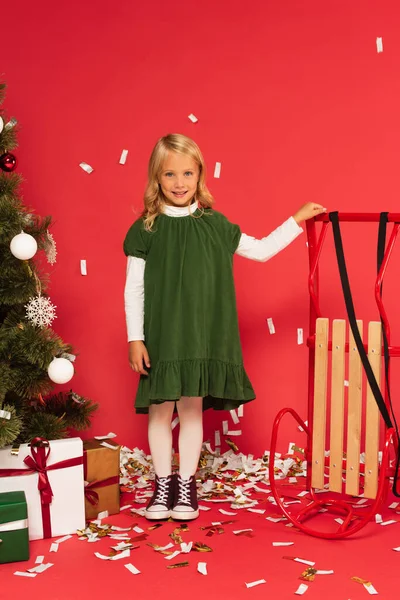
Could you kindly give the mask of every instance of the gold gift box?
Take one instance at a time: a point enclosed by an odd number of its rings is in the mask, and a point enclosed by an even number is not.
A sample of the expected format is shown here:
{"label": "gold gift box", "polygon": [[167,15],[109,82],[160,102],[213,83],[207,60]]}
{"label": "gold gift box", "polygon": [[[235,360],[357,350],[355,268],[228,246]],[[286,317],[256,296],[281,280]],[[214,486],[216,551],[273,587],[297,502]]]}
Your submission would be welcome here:
{"label": "gold gift box", "polygon": [[[85,481],[89,484],[85,489],[85,514],[87,519],[95,519],[100,512],[107,511],[109,515],[119,513],[120,507],[119,473],[120,465],[120,446],[108,439],[106,440],[107,444],[114,446],[116,449],[114,450],[101,445],[101,441],[94,439],[83,441],[84,454],[85,476]],[[109,478],[115,478],[115,483],[104,485]],[[91,504],[88,498],[89,496],[97,503]]]}

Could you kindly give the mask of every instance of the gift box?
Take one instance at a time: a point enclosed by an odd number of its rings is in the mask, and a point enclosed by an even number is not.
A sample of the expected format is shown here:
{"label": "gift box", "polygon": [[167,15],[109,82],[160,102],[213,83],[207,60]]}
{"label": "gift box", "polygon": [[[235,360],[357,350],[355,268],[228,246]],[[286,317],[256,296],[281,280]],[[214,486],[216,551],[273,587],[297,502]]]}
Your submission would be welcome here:
{"label": "gift box", "polygon": [[11,562],[24,561],[29,559],[29,541],[26,497],[23,491],[0,493],[0,564]]}
{"label": "gift box", "polygon": [[87,519],[95,519],[100,512],[107,511],[109,515],[118,513],[120,509],[119,471],[120,465],[120,446],[107,439],[107,445],[112,446],[114,449],[103,446],[99,440],[94,439],[90,440],[85,440],[83,444],[84,452],[85,503],[85,511]]}
{"label": "gift box", "polygon": [[28,508],[29,528],[29,539],[33,540],[58,536],[73,533],[85,527],[83,463],[83,444],[81,438],[74,438],[51,441],[36,438],[29,444],[21,444],[17,453],[11,451],[11,447],[7,447],[0,450],[0,492],[24,490]]}

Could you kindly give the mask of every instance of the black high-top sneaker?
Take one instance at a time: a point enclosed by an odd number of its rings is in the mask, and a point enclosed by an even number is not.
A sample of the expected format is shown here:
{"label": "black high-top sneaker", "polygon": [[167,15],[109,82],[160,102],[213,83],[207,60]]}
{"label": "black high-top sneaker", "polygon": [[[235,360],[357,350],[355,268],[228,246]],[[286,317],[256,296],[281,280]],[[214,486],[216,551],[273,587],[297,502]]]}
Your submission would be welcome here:
{"label": "black high-top sneaker", "polygon": [[175,475],[171,475],[167,477],[155,477],[155,489],[153,495],[148,504],[145,511],[145,517],[150,520],[155,520],[168,519],[171,513],[171,509],[174,501],[174,486]]}
{"label": "black high-top sneaker", "polygon": [[195,519],[199,516],[199,512],[197,494],[196,481],[194,475],[187,480],[182,479],[178,474],[175,480],[175,496],[173,506],[171,512],[171,517],[176,520],[191,520]]}

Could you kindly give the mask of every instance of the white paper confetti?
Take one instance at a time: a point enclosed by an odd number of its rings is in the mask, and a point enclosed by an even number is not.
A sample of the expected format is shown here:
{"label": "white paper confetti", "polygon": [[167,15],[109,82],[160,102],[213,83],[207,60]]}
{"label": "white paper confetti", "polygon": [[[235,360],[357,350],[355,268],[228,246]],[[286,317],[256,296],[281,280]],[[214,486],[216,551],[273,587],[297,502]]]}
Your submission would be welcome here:
{"label": "white paper confetti", "polygon": [[221,164],[220,162],[216,162],[214,173],[214,178],[220,178],[221,168]]}
{"label": "white paper confetti", "polygon": [[97,518],[100,519],[106,518],[110,515],[109,514],[107,510],[103,511],[102,511],[98,513]]}
{"label": "white paper confetti", "polygon": [[13,573],[15,574],[13,575],[28,577],[36,577],[37,573],[33,573],[17,571]]}
{"label": "white paper confetti", "polygon": [[[299,431],[303,432],[304,430],[304,428],[299,425],[298,428]],[[308,421],[304,421],[304,423],[307,427],[308,425]]]}
{"label": "white paper confetti", "polygon": [[378,54],[383,52],[383,42],[382,37],[377,37],[376,40],[376,46]]}
{"label": "white paper confetti", "polygon": [[317,570],[316,574],[321,575],[327,575],[334,574],[334,570]]}
{"label": "white paper confetti", "polygon": [[128,150],[124,149],[123,149],[121,153],[121,155],[119,160],[119,164],[124,165],[126,162],[127,156],[128,154]]}
{"label": "white paper confetti", "polygon": [[395,524],[399,522],[395,520],[387,520],[389,521],[385,521],[381,523],[380,522],[381,526],[391,525],[389,524]]}
{"label": "white paper confetti", "polygon": [[42,573],[51,567],[54,566],[52,563],[42,563],[31,569],[29,569],[27,570],[31,573],[35,573],[39,574]]}
{"label": "white paper confetti", "polygon": [[266,510],[267,509],[259,509],[250,508],[246,509],[250,512],[252,512],[258,514],[265,514]]}
{"label": "white paper confetti", "polygon": [[303,497],[307,495],[309,493],[308,490],[305,490],[296,495],[299,497]]}
{"label": "white paper confetti", "polygon": [[171,423],[171,428],[173,431],[178,424],[179,422],[179,416],[177,416]]}
{"label": "white paper confetti", "polygon": [[242,434],[242,430],[228,430],[227,433],[228,436],[241,436]]}
{"label": "white paper confetti", "polygon": [[230,414],[233,422],[234,424],[238,424],[240,421],[238,416],[235,410],[233,409],[234,410],[230,410]]}
{"label": "white paper confetti", "polygon": [[387,508],[392,509],[396,509],[398,507],[399,503],[400,502],[394,502]]}
{"label": "white paper confetti", "polygon": [[44,556],[37,556],[36,561],[35,559],[35,564],[39,564],[43,563],[44,559]]}
{"label": "white paper confetti", "polygon": [[0,418],[1,418],[5,419],[10,420],[11,416],[11,412],[4,410],[0,410]]}
{"label": "white paper confetti", "polygon": [[289,546],[294,545],[294,542],[272,542],[272,544],[274,547]]}
{"label": "white paper confetti", "polygon": [[167,550],[174,547],[174,544],[171,542],[166,545],[162,547],[158,547],[157,546],[156,551],[162,551]]}
{"label": "white paper confetti", "polygon": [[111,561],[119,560],[125,558],[130,557],[130,550],[128,549],[121,552],[121,553],[111,557],[109,556],[102,555],[101,553],[96,552],[94,553],[96,557],[101,559],[102,560],[113,560]]}
{"label": "white paper confetti", "polygon": [[177,550],[178,551],[173,552],[171,555],[163,557],[167,560],[171,560],[173,559],[181,553],[181,552]]}
{"label": "white paper confetti", "polygon": [[248,528],[246,529],[237,530],[233,531],[233,534],[237,535],[244,532],[250,532],[254,530],[252,528]]}
{"label": "white paper confetti", "polygon": [[301,583],[295,593],[297,595],[302,595],[308,590],[308,586],[306,584],[302,583],[302,585]]}
{"label": "white paper confetti", "polygon": [[124,510],[129,509],[133,506],[129,504],[130,505],[125,505],[121,507],[120,506],[120,511]]}
{"label": "white paper confetti", "polygon": [[188,543],[182,542],[181,545],[181,552],[184,553],[190,553],[193,545],[193,543],[192,541]]}
{"label": "white paper confetti", "polygon": [[58,552],[58,548],[59,548],[57,543],[52,543],[50,547],[49,553],[50,552]]}
{"label": "white paper confetti", "polygon": [[87,268],[86,261],[87,260],[83,259],[81,260],[80,261],[80,271],[81,275],[86,276],[87,274]]}
{"label": "white paper confetti", "polygon": [[199,505],[199,509],[203,511],[207,511],[211,510],[211,507],[208,507],[203,505]]}
{"label": "white paper confetti", "polygon": [[344,380],[344,387],[349,387],[349,381],[348,380]]}
{"label": "white paper confetti", "polygon": [[141,573],[142,572],[135,567],[135,566],[130,563],[128,563],[124,565],[132,574],[136,575]]}
{"label": "white paper confetti", "polygon": [[344,522],[344,520],[343,519],[338,517],[338,518],[333,519],[339,524],[343,524]]}
{"label": "white paper confetti", "polygon": [[380,514],[376,514],[375,517],[375,522],[379,524],[381,524],[383,521],[383,519],[381,515]]}
{"label": "white paper confetti", "polygon": [[117,445],[112,445],[108,443],[105,441],[104,441],[100,443],[100,445],[110,449],[113,450],[118,450],[119,446]]}
{"label": "white paper confetti", "polygon": [[245,584],[247,588],[250,588],[261,584],[265,584],[266,582],[265,578],[260,580],[254,581],[255,582],[245,583]]}
{"label": "white paper confetti", "polygon": [[241,419],[244,415],[244,404],[241,404],[238,408],[238,415]]}
{"label": "white paper confetti", "polygon": [[66,541],[70,539],[72,539],[73,536],[71,535],[67,535],[55,540],[56,545]]}
{"label": "white paper confetti", "polygon": [[221,445],[221,439],[219,430],[216,430],[215,433],[215,447],[220,447]]}
{"label": "white paper confetti", "polygon": [[204,574],[202,575],[207,575],[207,563],[203,562],[199,562],[198,565],[197,569],[199,573]]}
{"label": "white paper confetti", "polygon": [[115,438],[117,434],[113,433],[114,432],[110,432],[106,435],[100,436],[95,436],[94,439],[99,440],[103,440]]}
{"label": "white paper confetti", "polygon": [[306,560],[304,559],[299,558],[295,558],[294,561],[297,562],[308,565],[309,566],[314,566],[315,564],[315,562]]}
{"label": "white paper confetti", "polygon": [[131,529],[134,531],[139,534],[142,533],[144,533],[144,530],[137,526],[135,526]]}
{"label": "white paper confetti", "polygon": [[298,328],[297,331],[297,344],[299,345],[303,344],[303,330],[302,328]]}
{"label": "white paper confetti", "polygon": [[367,590],[370,595],[377,595],[378,593],[378,592],[371,583],[367,584],[363,584],[364,588]]}
{"label": "white paper confetti", "polygon": [[227,511],[223,509],[219,509],[219,512],[225,515],[230,516],[235,516],[239,513],[236,512],[233,512]]}
{"label": "white paper confetti", "polygon": [[400,552],[400,546],[392,549],[395,550],[393,551]]}
{"label": "white paper confetti", "polygon": [[88,164],[85,162],[81,162],[79,165],[83,170],[89,174],[91,174],[92,173],[94,169]]}
{"label": "white paper confetti", "polygon": [[269,329],[270,335],[275,334],[275,329],[274,325],[273,320],[272,318],[267,318],[267,324]]}
{"label": "white paper confetti", "polygon": [[227,435],[228,431],[228,421],[223,421],[222,423],[223,431],[223,435]]}
{"label": "white paper confetti", "polygon": [[189,114],[191,115],[188,115],[188,118],[194,123],[198,122],[198,121],[197,117],[193,114]]}

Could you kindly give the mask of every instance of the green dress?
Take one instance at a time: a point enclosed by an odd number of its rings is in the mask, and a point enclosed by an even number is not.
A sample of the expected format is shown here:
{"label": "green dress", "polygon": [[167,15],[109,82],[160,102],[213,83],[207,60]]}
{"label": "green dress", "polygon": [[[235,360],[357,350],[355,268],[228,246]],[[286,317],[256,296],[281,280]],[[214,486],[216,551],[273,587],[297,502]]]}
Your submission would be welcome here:
{"label": "green dress", "polygon": [[203,396],[203,408],[230,410],[255,398],[254,391],[244,368],[239,333],[233,273],[233,255],[238,246],[241,234],[239,226],[230,223],[224,215],[212,209],[198,209],[191,215],[178,217],[161,214],[156,219],[151,232],[145,231],[142,218],[133,223],[126,236],[124,243],[124,254],[145,259],[144,290],[144,326],[145,344],[149,353],[151,364],[148,377],[141,375],[136,397],[135,406],[137,413],[147,413],[150,404],[177,400],[182,396]]}

